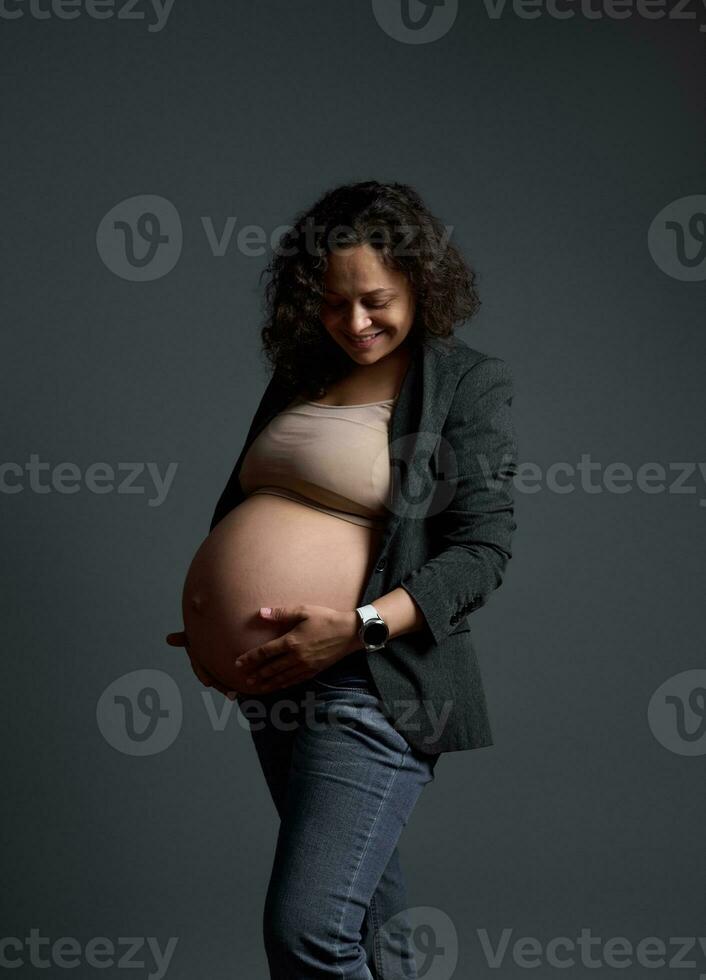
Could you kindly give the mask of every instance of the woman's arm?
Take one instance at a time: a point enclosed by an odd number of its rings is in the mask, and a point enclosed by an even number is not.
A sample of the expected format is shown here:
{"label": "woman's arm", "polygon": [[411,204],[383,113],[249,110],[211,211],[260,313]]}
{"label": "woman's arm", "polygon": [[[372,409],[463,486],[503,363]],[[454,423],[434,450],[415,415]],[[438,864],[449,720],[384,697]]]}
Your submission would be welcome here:
{"label": "woman's arm", "polygon": [[[420,630],[426,625],[426,621],[420,609],[405,588],[398,587],[374,601],[373,605],[388,627],[390,639],[402,634]],[[361,648],[358,636],[358,630],[360,626],[360,621],[356,611],[345,610],[342,614],[350,641],[345,653],[351,653]]]}

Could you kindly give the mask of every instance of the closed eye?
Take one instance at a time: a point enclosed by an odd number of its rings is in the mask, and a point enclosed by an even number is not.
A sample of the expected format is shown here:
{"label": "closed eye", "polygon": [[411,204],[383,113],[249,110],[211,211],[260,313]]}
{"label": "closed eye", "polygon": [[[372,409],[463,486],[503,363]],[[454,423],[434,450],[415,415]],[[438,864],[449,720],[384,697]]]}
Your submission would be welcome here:
{"label": "closed eye", "polygon": [[[389,307],[392,301],[391,300],[385,303],[379,304],[368,303],[364,305],[371,309],[385,309]],[[332,310],[338,310],[343,308],[346,304],[344,303],[334,303],[334,302],[325,300],[324,302],[327,307]]]}

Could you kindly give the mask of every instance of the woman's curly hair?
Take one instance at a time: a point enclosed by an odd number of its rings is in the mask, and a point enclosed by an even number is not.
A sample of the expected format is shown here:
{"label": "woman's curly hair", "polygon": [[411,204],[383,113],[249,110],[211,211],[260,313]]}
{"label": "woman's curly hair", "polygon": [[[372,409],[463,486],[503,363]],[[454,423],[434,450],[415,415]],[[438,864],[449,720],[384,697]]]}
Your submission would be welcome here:
{"label": "woman's curly hair", "polygon": [[416,303],[415,317],[406,340],[411,346],[420,343],[426,335],[450,336],[455,323],[469,319],[481,304],[475,288],[475,274],[449,239],[447,230],[408,184],[366,181],[343,185],[328,191],[310,208],[297,214],[294,225],[282,235],[269,263],[261,275],[270,275],[265,288],[266,321],[261,332],[264,354],[284,387],[294,394],[303,393],[316,400],[324,396],[329,385],[348,374],[353,362],[325,330],[319,315],[324,293],[324,280],[331,248],[339,249],[365,244],[377,249],[385,266],[404,272],[411,286]]}

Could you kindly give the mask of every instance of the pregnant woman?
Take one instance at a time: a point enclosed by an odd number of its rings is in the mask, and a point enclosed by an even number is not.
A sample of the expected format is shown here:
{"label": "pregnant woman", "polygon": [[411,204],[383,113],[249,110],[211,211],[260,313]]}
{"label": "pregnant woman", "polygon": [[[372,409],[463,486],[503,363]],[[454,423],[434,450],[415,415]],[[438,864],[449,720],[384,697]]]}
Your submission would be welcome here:
{"label": "pregnant woman", "polygon": [[441,753],[492,744],[483,686],[465,615],[482,605],[501,582],[515,528],[510,481],[516,457],[510,375],[503,361],[475,350],[453,335],[454,324],[470,317],[478,306],[473,274],[441,224],[410,186],[371,181],[334,188],[301,216],[283,238],[271,262],[263,343],[274,371],[212,520],[210,532],[190,564],[183,592],[184,631],[167,635],[168,644],[186,647],[198,679],[240,702],[281,824],[264,910],[264,942],[272,980],[411,980],[416,974],[407,901],[397,843]]}

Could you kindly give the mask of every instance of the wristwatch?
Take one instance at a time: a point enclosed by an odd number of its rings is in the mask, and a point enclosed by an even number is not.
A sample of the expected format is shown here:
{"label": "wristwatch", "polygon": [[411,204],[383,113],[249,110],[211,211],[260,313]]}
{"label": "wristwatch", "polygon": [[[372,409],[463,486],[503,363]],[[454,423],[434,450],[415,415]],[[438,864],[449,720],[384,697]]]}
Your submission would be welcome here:
{"label": "wristwatch", "polygon": [[367,604],[356,609],[360,624],[358,631],[358,635],[362,644],[367,652],[373,652],[384,647],[389,637],[389,630],[387,625],[379,615],[373,604]]}

